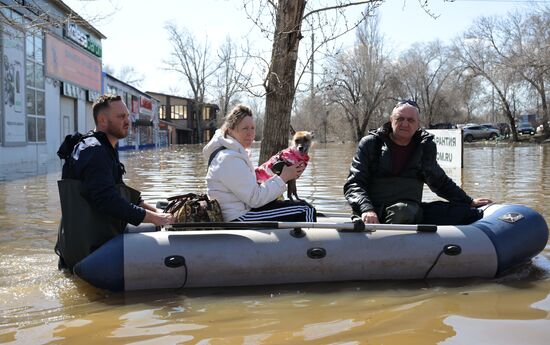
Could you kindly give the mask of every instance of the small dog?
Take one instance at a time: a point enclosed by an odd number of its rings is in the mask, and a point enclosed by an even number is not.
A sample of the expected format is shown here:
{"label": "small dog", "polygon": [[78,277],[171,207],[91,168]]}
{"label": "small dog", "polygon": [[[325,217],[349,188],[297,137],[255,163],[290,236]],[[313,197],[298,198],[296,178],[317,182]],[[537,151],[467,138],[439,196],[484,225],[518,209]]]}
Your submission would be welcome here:
{"label": "small dog", "polygon": [[[302,162],[307,166],[309,159],[308,152],[311,146],[313,138],[313,133],[306,131],[293,132],[292,145],[289,147],[279,152],[273,156],[266,162],[255,169],[257,181],[258,183],[262,183],[276,174],[281,174],[284,165],[290,166]],[[296,180],[292,180],[287,182],[287,195],[290,200],[294,200],[293,196],[298,200],[303,201],[297,196]]]}

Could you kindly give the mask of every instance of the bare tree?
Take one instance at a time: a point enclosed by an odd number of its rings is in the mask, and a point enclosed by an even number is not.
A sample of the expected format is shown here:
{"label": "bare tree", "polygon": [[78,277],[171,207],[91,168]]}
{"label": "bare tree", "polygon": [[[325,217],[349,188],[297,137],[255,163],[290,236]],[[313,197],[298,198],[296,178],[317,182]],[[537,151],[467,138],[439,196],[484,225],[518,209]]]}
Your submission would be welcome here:
{"label": "bare tree", "polygon": [[228,112],[234,98],[239,92],[248,88],[251,80],[251,74],[246,69],[250,57],[248,40],[240,50],[230,36],[227,36],[225,41],[219,49],[218,54],[220,68],[217,77],[217,82],[215,87],[218,91],[218,98],[220,101],[220,113],[225,116]]}
{"label": "bare tree", "polygon": [[454,116],[455,121],[448,120],[456,123],[465,122],[474,122],[474,114],[478,113],[484,103],[487,103],[483,96],[485,91],[479,78],[477,78],[467,73],[456,73],[456,77],[449,79],[448,87],[444,91],[447,95],[447,99],[451,101],[454,105],[451,109],[463,110],[461,113],[456,113]]}
{"label": "bare tree", "polygon": [[134,66],[123,66],[118,70],[112,66],[104,63],[103,67],[103,71],[107,73],[122,81],[135,87],[140,87],[144,79],[144,76],[135,70]]}
{"label": "bare tree", "polygon": [[133,66],[122,66],[118,72],[117,74],[117,78],[135,87],[140,87],[144,79],[144,75],[138,72],[137,71]]}
{"label": "bare tree", "polygon": [[441,113],[441,109],[445,101],[443,97],[442,91],[447,80],[453,71],[453,68],[449,62],[449,55],[444,47],[439,40],[424,44],[416,44],[403,53],[398,63],[399,74],[399,78],[403,83],[406,94],[400,97],[414,99],[420,106],[423,111],[423,119],[429,128],[434,122],[436,117]]}
{"label": "bare tree", "polygon": [[329,108],[322,96],[315,95],[313,98],[309,97],[305,97],[295,103],[295,109],[291,118],[291,125],[294,130],[306,130],[315,133],[315,140],[321,142],[326,142],[326,132],[328,128],[328,118],[330,113]]}
{"label": "bare tree", "polygon": [[199,143],[203,141],[201,126],[201,119],[203,108],[205,101],[206,88],[217,71],[219,67],[219,63],[211,56],[211,52],[207,37],[205,37],[204,42],[200,42],[185,28],[179,29],[175,23],[169,23],[164,27],[167,30],[172,48],[168,59],[164,61],[167,70],[175,71],[180,74],[187,83],[191,91],[195,103],[190,115],[195,117],[197,129],[198,138],[196,138]]}
{"label": "bare tree", "polygon": [[359,141],[367,132],[369,122],[376,109],[389,97],[388,90],[391,74],[388,55],[383,46],[383,37],[378,30],[378,17],[372,16],[357,30],[357,43],[353,50],[339,54],[329,62],[332,68],[327,68],[325,81],[327,89],[327,97],[330,103],[339,104],[354,134],[354,140]]}
{"label": "bare tree", "polygon": [[[277,1],[265,0],[259,3],[251,0],[247,0],[244,5],[250,18],[265,32],[273,32],[273,42],[271,54],[271,58],[264,82],[266,93],[265,134],[261,146],[260,161],[264,161],[279,150],[287,146],[291,111],[296,89],[296,71],[300,42],[303,37],[302,32],[302,23],[306,18],[330,12],[343,23],[349,24],[343,14],[345,8],[352,6],[370,4],[375,7],[381,4],[382,0],[353,1],[337,0],[334,5],[311,7],[306,8],[307,0],[281,0]],[[343,30],[333,33],[322,41],[327,42],[341,36],[343,31],[350,31],[359,24],[341,25]],[[260,18],[262,13],[267,14],[273,19],[273,30],[263,24]],[[364,19],[368,13],[364,13],[358,23]]]}
{"label": "bare tree", "polygon": [[[92,24],[96,24],[109,18],[119,9],[114,7],[112,10],[102,9],[101,13],[92,14],[87,11],[85,5],[80,8],[82,16],[75,12],[65,4],[60,2],[56,5],[61,10],[58,12],[53,10],[50,4],[46,4],[42,1],[10,1],[8,2],[0,3],[0,32],[6,32],[6,27],[14,28],[16,33],[23,35],[25,33],[40,30],[49,31],[53,29],[62,27],[68,23],[73,23],[82,26],[90,28]],[[24,19],[20,13],[27,14]],[[13,29],[8,32],[13,33]],[[83,17],[87,18],[86,21]]]}
{"label": "bare tree", "polygon": [[511,107],[512,91],[514,84],[518,81],[517,72],[504,63],[495,47],[497,47],[497,38],[495,31],[497,22],[496,18],[483,17],[475,21],[474,25],[460,38],[455,41],[455,47],[454,51],[455,57],[461,64],[462,71],[466,71],[475,77],[480,77],[486,80],[494,90],[503,112],[507,118],[511,128],[514,142],[518,140],[515,122],[514,114]]}
{"label": "bare tree", "polygon": [[[517,71],[521,76],[536,92],[541,102],[543,126],[546,137],[550,136],[550,129],[548,123],[550,119],[550,113],[548,107],[547,90],[550,77],[550,6],[543,9],[526,15],[517,12],[511,14],[504,19],[498,22],[497,30],[502,36],[502,41],[500,42],[491,35],[492,43],[503,59],[510,67]],[[498,44],[502,42],[502,46]]]}

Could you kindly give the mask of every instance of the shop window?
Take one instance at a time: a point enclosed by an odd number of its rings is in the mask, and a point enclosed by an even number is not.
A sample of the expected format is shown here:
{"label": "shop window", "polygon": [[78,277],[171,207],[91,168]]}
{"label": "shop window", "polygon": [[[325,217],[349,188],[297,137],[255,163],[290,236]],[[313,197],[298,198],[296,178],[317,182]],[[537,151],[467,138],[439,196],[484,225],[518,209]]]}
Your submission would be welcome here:
{"label": "shop window", "polygon": [[44,72],[43,49],[43,43],[42,32],[28,32],[25,41],[26,61],[25,65],[26,69],[25,77],[26,85],[26,96],[27,130],[27,138],[28,142],[46,142],[45,115],[45,83]]}

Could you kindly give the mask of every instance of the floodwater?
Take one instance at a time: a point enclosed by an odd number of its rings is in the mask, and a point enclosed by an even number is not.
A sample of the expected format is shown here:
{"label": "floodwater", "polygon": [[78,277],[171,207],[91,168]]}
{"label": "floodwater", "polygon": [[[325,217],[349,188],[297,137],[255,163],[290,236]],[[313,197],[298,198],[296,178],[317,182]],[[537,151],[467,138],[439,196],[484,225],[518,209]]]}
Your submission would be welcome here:
{"label": "floodwater", "polygon": [[[124,293],[112,293],[97,289],[57,270],[57,259],[53,251],[60,214],[56,182],[60,174],[58,167],[41,176],[0,177],[0,343],[41,344],[299,344],[547,344],[550,337],[550,247],[526,265],[505,276],[489,280],[472,279],[425,281],[356,282],[177,290],[164,290]],[[489,197],[500,203],[516,203],[529,205],[550,220],[550,146],[500,144],[494,145],[471,144],[465,146],[464,168],[453,173],[454,178],[474,197]],[[204,191],[205,164],[198,146],[183,146],[174,148],[122,154],[127,170],[126,183],[143,191],[145,199],[158,200],[178,193]],[[341,189],[355,148],[353,144],[320,144],[313,148],[310,165],[298,183],[299,195],[315,204],[319,210],[348,211]],[[426,193],[425,199],[434,199],[433,195]]]}

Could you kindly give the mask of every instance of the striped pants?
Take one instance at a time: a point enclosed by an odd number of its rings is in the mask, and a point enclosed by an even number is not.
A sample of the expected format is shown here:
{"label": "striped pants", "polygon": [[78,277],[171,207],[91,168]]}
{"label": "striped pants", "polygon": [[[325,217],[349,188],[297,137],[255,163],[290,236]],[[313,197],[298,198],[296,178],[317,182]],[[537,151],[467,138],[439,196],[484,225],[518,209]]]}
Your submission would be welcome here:
{"label": "striped pants", "polygon": [[316,211],[313,206],[304,201],[275,200],[259,208],[254,208],[242,216],[232,221],[276,221],[299,222],[316,222]]}

